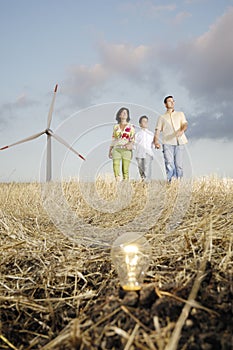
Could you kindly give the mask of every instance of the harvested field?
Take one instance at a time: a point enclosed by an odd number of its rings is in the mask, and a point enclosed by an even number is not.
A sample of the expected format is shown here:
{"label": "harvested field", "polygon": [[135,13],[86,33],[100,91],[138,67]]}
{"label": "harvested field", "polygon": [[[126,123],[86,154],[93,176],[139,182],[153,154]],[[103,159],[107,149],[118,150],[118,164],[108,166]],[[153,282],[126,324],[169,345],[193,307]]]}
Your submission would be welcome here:
{"label": "harvested field", "polygon": [[[164,183],[155,183],[152,187],[136,181],[130,184],[132,191],[130,199],[125,208],[121,209],[122,201],[114,201],[115,209],[111,210],[111,203],[117,196],[117,184],[100,180],[95,185],[102,202],[92,192],[91,184],[81,185],[77,182],[62,183],[62,190],[73,215],[58,208],[54,212],[53,222],[48,214],[43,192],[39,183],[24,184],[20,183],[0,184],[0,240],[1,244],[0,307],[0,348],[18,350],[41,349],[82,350],[100,349],[135,350],[141,349],[162,350],[222,350],[231,350],[233,346],[233,284],[232,277],[233,265],[232,252],[233,230],[233,180],[212,177],[195,180],[186,187],[185,183],[174,182],[170,186]],[[153,252],[149,269],[140,292],[125,292],[120,288],[119,281],[110,257],[111,242],[116,236],[133,229],[143,233],[150,243]],[[49,203],[50,208],[59,202],[54,184],[53,191],[53,202]],[[92,207],[85,197],[86,193],[93,200]],[[80,216],[76,223],[72,222],[74,216]],[[74,229],[78,231],[74,240]]]}

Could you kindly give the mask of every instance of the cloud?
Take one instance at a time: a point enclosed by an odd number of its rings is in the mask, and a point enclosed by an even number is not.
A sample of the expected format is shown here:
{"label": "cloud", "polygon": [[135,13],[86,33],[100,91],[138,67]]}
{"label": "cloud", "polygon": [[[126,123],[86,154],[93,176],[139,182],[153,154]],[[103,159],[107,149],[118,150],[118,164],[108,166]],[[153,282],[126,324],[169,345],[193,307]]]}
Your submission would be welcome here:
{"label": "cloud", "polygon": [[137,14],[138,15],[139,13],[145,15],[143,16],[152,17],[156,17],[161,15],[162,13],[165,17],[168,13],[174,12],[177,7],[176,4],[172,2],[168,4],[164,5],[158,5],[154,4],[154,1],[146,0],[139,0],[135,1],[127,1],[120,5],[121,10],[125,13],[129,13],[128,12]]}
{"label": "cloud", "polygon": [[190,4],[194,4],[202,2],[203,3],[205,1],[210,1],[208,0],[185,0],[184,3],[190,5]]}
{"label": "cloud", "polygon": [[100,48],[100,52],[104,65],[112,72],[116,72],[129,75],[137,73],[141,67],[142,63],[144,63],[148,56],[149,48],[144,45],[140,45],[135,47],[131,45],[127,44],[113,44],[101,43]]}
{"label": "cloud", "polygon": [[4,126],[11,120],[15,118],[18,112],[19,111],[32,107],[38,104],[38,102],[32,99],[27,95],[23,93],[17,97],[14,102],[9,102],[3,103],[0,107],[0,114],[1,116],[0,121],[0,125]]}
{"label": "cloud", "polygon": [[87,101],[89,103],[92,98],[98,94],[98,90],[103,86],[108,79],[110,75],[109,69],[101,64],[95,64],[91,66],[81,65],[74,65],[68,68],[67,76],[64,82],[62,90],[64,94],[69,96],[70,98],[75,99],[78,104],[82,106],[86,105]]}
{"label": "cloud", "polygon": [[176,15],[173,21],[173,22],[175,25],[179,25],[186,19],[192,16],[191,13],[184,11],[185,12],[180,12],[177,14]]}
{"label": "cloud", "polygon": [[102,41],[98,46],[98,50],[100,59],[100,63],[88,66],[86,65],[74,65],[68,69],[67,75],[63,85],[63,92],[78,103],[82,107],[88,104],[102,93],[106,85],[112,80],[120,77],[124,82],[124,79],[132,81],[142,82],[144,78],[144,66],[149,56],[150,50],[147,46],[141,45],[135,46],[128,44],[110,44]]}
{"label": "cloud", "polygon": [[232,95],[233,83],[233,47],[232,43],[233,21],[233,6],[229,10],[210,27],[209,31],[191,42],[186,43],[179,46],[172,52],[168,63],[179,68],[182,79],[183,82],[192,94],[199,98],[203,96],[212,98],[212,100],[222,101],[222,99],[228,98]]}
{"label": "cloud", "polygon": [[158,54],[160,63],[167,66],[173,79],[177,79],[180,85],[184,86],[192,100],[196,100],[197,110],[197,114],[192,116],[192,136],[196,138],[232,139],[233,121],[232,101],[233,81],[233,47],[232,43],[233,21],[233,7],[230,7],[209,29],[208,31],[199,37],[189,42],[183,43],[174,48],[168,47],[162,48]]}
{"label": "cloud", "polygon": [[8,110],[9,108],[12,109],[17,110],[15,109],[27,108],[32,106],[38,103],[34,100],[29,98],[25,93],[22,93],[22,94],[18,96],[15,100],[16,101],[6,103],[2,105],[1,109],[4,110],[4,109]]}
{"label": "cloud", "polygon": [[[182,87],[196,104],[196,115],[191,115],[189,121],[192,126],[192,137],[199,138],[231,138],[233,114],[231,106],[233,86],[233,49],[231,33],[233,32],[233,7],[230,7],[227,12],[214,23],[206,33],[188,42],[183,42],[175,47],[168,43],[159,44],[152,46],[140,45],[136,46],[124,43],[116,44],[104,42],[98,43],[99,63],[92,65],[79,65],[70,67],[64,85],[66,94],[82,107],[88,105],[99,96],[105,96],[106,91],[113,86],[114,79],[118,82],[113,89],[116,96],[122,92],[126,93],[138,87],[145,91],[145,94],[154,93],[161,95],[167,88]],[[179,13],[176,18],[177,22],[187,17],[189,13]]]}
{"label": "cloud", "polygon": [[233,119],[233,113],[226,108],[220,112],[212,112],[208,113],[204,111],[190,118],[189,126],[189,130],[187,134],[190,138],[197,139],[208,139],[219,140],[232,141]]}
{"label": "cloud", "polygon": [[172,4],[164,5],[155,5],[151,4],[150,8],[148,9],[150,9],[150,13],[155,14],[159,14],[161,12],[171,12],[175,10],[176,9],[176,5],[171,3]]}

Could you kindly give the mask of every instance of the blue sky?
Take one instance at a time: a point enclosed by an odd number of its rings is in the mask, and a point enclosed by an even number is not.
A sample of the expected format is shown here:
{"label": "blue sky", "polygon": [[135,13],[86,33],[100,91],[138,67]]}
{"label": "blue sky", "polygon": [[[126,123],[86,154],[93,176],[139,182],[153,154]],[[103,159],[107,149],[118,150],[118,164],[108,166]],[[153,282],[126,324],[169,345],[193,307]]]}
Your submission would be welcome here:
{"label": "blue sky", "polygon": [[[233,95],[233,46],[232,42],[233,22],[233,0],[182,0],[178,1],[146,0],[98,0],[77,1],[45,0],[38,1],[30,0],[0,0],[1,83],[0,88],[0,146],[7,145],[44,129],[54,86],[59,84],[52,124],[52,128],[85,155],[98,148],[96,156],[89,163],[88,172],[94,172],[106,163],[107,171],[111,171],[102,143],[108,148],[109,133],[112,126],[102,127],[106,123],[114,123],[116,109],[122,105],[130,105],[132,122],[136,125],[141,112],[146,112],[150,120],[150,129],[154,130],[157,116],[164,111],[163,97],[171,94],[175,96],[177,110],[183,110],[189,123],[187,135],[189,139],[188,152],[193,176],[214,175],[233,177],[232,155],[233,147],[233,116],[231,99]],[[43,135],[40,139],[2,151],[0,155],[0,181],[31,181],[38,180],[46,139]],[[67,155],[64,162],[66,168],[63,173],[67,176],[73,176],[77,173],[82,161]],[[61,151],[54,141],[53,150],[54,163]],[[156,153],[157,161],[162,162],[161,153]],[[92,128],[96,130],[95,135],[86,131]],[[94,113],[86,113],[87,109]],[[154,166],[156,174],[156,160]]]}

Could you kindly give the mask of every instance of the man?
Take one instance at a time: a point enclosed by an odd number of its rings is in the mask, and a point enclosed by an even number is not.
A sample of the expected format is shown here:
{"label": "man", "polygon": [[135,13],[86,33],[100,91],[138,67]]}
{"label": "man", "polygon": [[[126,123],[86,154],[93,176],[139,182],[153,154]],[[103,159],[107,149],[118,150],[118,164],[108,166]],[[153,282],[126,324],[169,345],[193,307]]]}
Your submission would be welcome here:
{"label": "man", "polygon": [[147,181],[151,180],[151,167],[153,156],[153,136],[154,136],[152,132],[148,130],[148,117],[146,116],[141,116],[139,120],[139,124],[141,129],[136,133],[135,138],[135,155],[137,162],[140,176],[143,181]]}
{"label": "man", "polygon": [[186,137],[184,133],[187,129],[187,121],[183,112],[179,112],[174,110],[174,106],[175,102],[172,96],[168,96],[164,98],[164,102],[166,109],[166,113],[160,116],[157,123],[153,142],[155,146],[158,150],[161,147],[159,141],[159,136],[162,131],[162,147],[164,158],[167,177],[168,183],[174,178],[179,179],[183,177],[183,157],[184,145],[188,142]]}

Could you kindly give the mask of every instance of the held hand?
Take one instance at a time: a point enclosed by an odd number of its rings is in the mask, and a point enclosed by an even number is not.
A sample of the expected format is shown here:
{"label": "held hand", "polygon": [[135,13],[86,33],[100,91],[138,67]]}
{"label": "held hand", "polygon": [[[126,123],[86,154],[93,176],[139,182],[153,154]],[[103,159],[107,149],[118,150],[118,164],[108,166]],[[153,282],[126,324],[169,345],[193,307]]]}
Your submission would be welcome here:
{"label": "held hand", "polygon": [[160,149],[161,145],[157,142],[155,143],[154,144],[154,145],[156,149]]}
{"label": "held hand", "polygon": [[133,148],[133,144],[134,143],[130,142],[129,143],[125,145],[125,148],[128,150],[132,150]]}
{"label": "held hand", "polygon": [[183,135],[184,131],[183,130],[179,130],[176,132],[176,136],[179,137]]}
{"label": "held hand", "polygon": [[109,155],[108,155],[111,160],[112,158],[112,150],[110,150],[109,153]]}

